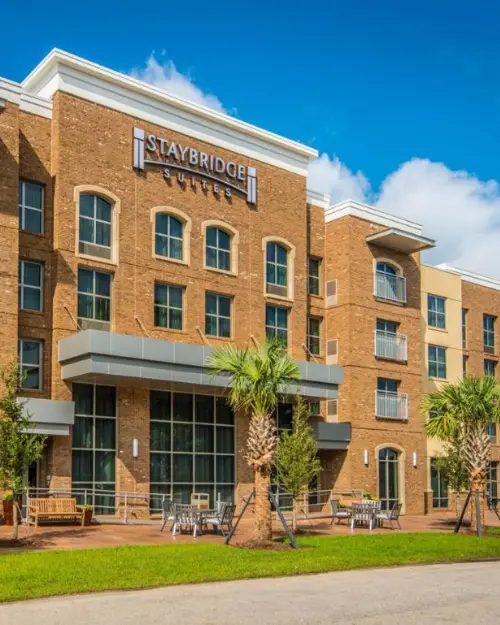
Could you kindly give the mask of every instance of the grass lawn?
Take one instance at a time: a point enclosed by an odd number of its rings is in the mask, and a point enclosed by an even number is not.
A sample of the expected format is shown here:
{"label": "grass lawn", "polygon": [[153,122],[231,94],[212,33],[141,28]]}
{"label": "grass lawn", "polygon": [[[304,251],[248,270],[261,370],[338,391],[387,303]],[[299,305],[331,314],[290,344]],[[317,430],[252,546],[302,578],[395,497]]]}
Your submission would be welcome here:
{"label": "grass lawn", "polygon": [[29,552],[16,554],[0,554],[0,602],[82,592],[142,588],[177,584],[263,577],[281,576],[413,563],[452,562],[486,558],[500,558],[500,539],[433,533],[414,534],[396,533],[384,535],[369,535],[326,537],[304,537],[299,540],[304,549],[293,551],[261,551],[240,549],[205,543],[177,545],[142,546],[66,551]]}

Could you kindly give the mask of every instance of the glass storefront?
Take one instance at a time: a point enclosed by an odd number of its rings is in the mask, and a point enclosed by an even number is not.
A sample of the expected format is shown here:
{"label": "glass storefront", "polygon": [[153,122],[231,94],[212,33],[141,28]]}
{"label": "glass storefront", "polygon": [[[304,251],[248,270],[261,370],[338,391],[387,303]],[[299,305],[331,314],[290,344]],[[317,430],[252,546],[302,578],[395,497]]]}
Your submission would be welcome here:
{"label": "glass storefront", "polygon": [[218,495],[222,501],[233,501],[235,482],[235,423],[233,411],[224,398],[215,396],[159,391],[151,391],[150,400],[150,491],[158,496],[151,498],[151,512],[160,511],[162,495],[171,495],[173,501],[180,503],[190,503],[191,492],[209,493],[210,505],[213,506]]}
{"label": "glass storefront", "polygon": [[115,512],[116,423],[116,391],[114,387],[85,384],[73,384],[73,400],[75,404],[75,421],[73,429],[72,470],[72,487],[79,503],[87,503],[93,505],[96,514],[111,514]]}

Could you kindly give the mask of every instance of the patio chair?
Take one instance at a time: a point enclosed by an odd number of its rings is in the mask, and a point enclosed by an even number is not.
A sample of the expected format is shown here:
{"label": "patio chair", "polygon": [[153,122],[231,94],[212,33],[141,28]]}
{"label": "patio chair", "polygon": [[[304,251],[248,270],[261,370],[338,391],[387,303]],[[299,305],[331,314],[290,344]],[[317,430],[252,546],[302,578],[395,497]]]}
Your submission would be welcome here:
{"label": "patio chair", "polygon": [[175,521],[175,506],[174,502],[170,499],[164,499],[162,502],[162,511],[163,523],[161,529],[162,533],[168,521],[172,521],[172,528]]}
{"label": "patio chair", "polygon": [[226,503],[217,514],[204,517],[203,522],[204,526],[212,525],[216,532],[220,529],[223,536],[227,536],[223,528],[227,528],[227,534],[232,530],[232,523],[237,505]]}
{"label": "patio chair", "polygon": [[188,528],[193,531],[193,537],[196,537],[199,529],[201,530],[201,517],[199,509],[197,506],[186,504],[174,504],[175,516],[172,532],[174,537],[179,529],[180,532]]}
{"label": "patio chair", "polygon": [[392,529],[394,529],[393,524],[395,522],[397,522],[399,529],[402,529],[399,521],[399,517],[401,512],[402,507],[402,503],[395,503],[390,511],[378,511],[376,514],[376,519],[382,528],[384,521],[389,521]]}
{"label": "patio chair", "polygon": [[351,516],[351,510],[347,508],[340,508],[340,500],[336,499],[331,499],[330,503],[331,505],[331,512],[332,518],[330,526],[331,524],[332,526],[336,518],[339,525],[342,519],[349,520]]}
{"label": "patio chair", "polygon": [[376,502],[369,501],[359,503],[354,501],[352,505],[351,522],[351,529],[354,529],[358,523],[363,524],[368,524],[370,530],[372,530],[375,524],[375,518],[377,511]]}

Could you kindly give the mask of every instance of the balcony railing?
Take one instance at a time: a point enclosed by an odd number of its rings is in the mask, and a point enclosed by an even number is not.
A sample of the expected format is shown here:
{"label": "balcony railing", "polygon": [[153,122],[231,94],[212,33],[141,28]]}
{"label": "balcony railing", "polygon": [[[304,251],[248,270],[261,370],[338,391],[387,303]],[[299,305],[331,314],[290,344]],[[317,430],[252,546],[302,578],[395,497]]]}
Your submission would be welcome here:
{"label": "balcony railing", "polygon": [[399,361],[407,361],[407,338],[406,336],[380,330],[375,330],[374,349],[376,357],[381,358]]}
{"label": "balcony railing", "polygon": [[376,271],[374,274],[374,291],[375,297],[400,303],[406,303],[407,299],[406,290],[406,278],[401,276],[392,275],[384,272]]}
{"label": "balcony railing", "polygon": [[406,421],[408,418],[408,397],[406,393],[397,393],[377,390],[375,393],[375,413],[376,417]]}

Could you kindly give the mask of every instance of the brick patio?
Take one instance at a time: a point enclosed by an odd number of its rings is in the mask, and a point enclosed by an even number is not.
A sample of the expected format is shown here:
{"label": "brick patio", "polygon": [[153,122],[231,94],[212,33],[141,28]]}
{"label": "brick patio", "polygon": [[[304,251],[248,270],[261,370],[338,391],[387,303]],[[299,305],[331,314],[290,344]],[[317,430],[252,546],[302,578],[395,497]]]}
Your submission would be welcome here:
{"label": "brick patio", "polygon": [[[191,543],[202,541],[218,543],[223,543],[223,537],[208,533],[194,538],[190,535],[184,534],[173,537],[170,531],[160,532],[161,524],[158,520],[141,524],[127,524],[116,522],[93,523],[90,527],[81,528],[74,525],[47,525],[37,528],[20,526],[20,538],[28,538],[33,541],[34,545],[22,549],[36,550],[55,549],[80,549],[134,545],[149,545]],[[392,530],[387,527],[374,529],[371,533],[411,532],[453,532],[455,517],[452,513],[434,513],[426,516],[401,516],[402,530]],[[359,528],[353,530],[345,523],[330,525],[329,519],[314,519],[310,522],[300,520],[299,527],[303,533],[309,535],[341,535],[370,533],[369,529]],[[236,545],[250,539],[252,527],[251,513],[241,521],[233,541]],[[0,526],[0,553],[5,551],[2,547],[2,543],[10,538],[12,527]],[[500,527],[500,523],[493,513],[487,511],[486,524]],[[276,520],[273,525],[275,537],[283,535],[281,526]],[[19,551],[19,548],[13,549],[6,547],[9,551]]]}

